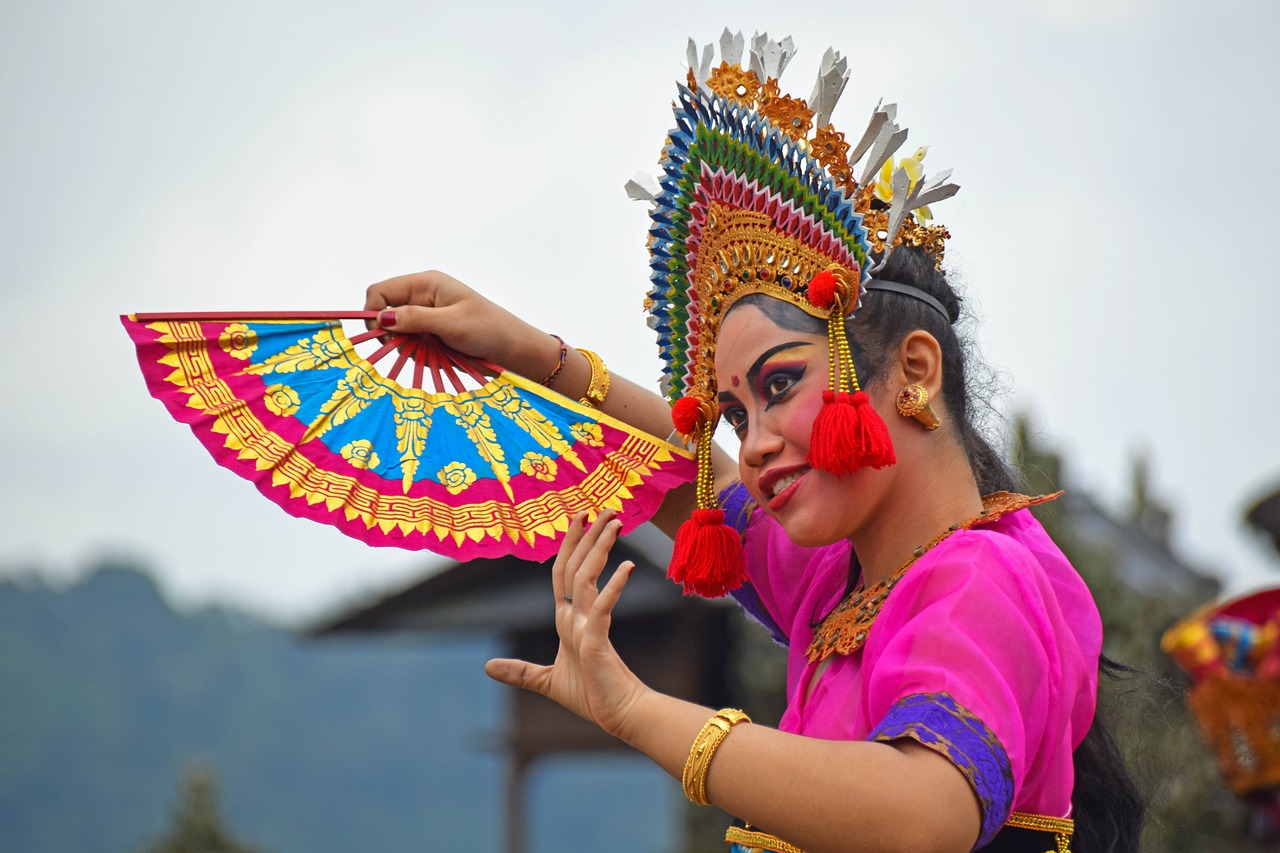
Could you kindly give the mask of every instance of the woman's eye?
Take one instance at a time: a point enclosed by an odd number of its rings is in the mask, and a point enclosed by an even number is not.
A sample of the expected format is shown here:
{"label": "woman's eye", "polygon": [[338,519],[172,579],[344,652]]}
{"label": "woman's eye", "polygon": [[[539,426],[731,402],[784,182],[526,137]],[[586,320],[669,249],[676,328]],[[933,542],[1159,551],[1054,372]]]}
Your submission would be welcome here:
{"label": "woman's eye", "polygon": [[777,402],[795,385],[799,378],[791,373],[778,372],[768,377],[763,388],[766,398],[769,403]]}
{"label": "woman's eye", "polygon": [[740,408],[731,408],[722,412],[722,417],[735,433],[741,433],[746,423],[745,412]]}

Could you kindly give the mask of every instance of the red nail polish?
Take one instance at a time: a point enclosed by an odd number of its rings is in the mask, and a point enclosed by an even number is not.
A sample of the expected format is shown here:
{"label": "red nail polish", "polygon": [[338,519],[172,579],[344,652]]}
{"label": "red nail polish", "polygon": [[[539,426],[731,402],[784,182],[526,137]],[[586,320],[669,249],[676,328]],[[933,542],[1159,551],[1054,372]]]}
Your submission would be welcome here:
{"label": "red nail polish", "polygon": [[396,312],[391,310],[381,311],[378,317],[379,325],[384,328],[393,327],[396,323]]}

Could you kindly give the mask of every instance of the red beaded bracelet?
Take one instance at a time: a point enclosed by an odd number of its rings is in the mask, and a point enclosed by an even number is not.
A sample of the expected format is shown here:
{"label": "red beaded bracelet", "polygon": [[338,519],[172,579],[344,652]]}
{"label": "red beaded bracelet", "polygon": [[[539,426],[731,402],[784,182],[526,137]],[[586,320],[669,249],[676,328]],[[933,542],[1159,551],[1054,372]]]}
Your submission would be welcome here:
{"label": "red beaded bracelet", "polygon": [[551,334],[559,343],[559,361],[552,371],[542,380],[540,384],[549,388],[551,384],[563,368],[567,358],[567,346],[563,339],[559,335]]}

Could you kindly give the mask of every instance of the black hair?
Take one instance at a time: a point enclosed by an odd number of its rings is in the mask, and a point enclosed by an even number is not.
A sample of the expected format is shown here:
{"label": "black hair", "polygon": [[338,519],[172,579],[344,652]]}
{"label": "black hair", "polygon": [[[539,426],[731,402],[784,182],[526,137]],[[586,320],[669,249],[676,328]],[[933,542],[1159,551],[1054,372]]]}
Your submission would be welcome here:
{"label": "black hair", "polygon": [[[1019,477],[982,433],[974,405],[990,406],[990,394],[982,394],[974,375],[977,356],[971,340],[956,329],[966,325],[962,302],[931,255],[920,249],[906,247],[895,250],[874,277],[918,288],[940,302],[948,314],[944,317],[925,301],[891,291],[870,291],[848,327],[850,346],[863,384],[870,384],[885,370],[902,340],[915,329],[927,331],[940,343],[943,380],[939,401],[954,429],[982,494],[1018,488]],[[1071,848],[1090,853],[1138,853],[1145,810],[1144,798],[1103,722],[1096,717],[1073,755],[1074,779],[1072,798],[1075,833]],[[1103,656],[1099,664],[1100,675],[1113,677],[1134,671]]]}
{"label": "black hair", "polygon": [[[869,385],[885,370],[902,340],[913,330],[925,330],[938,341],[942,355],[942,389],[936,403],[942,407],[967,458],[981,494],[1015,490],[1019,481],[1009,465],[982,432],[983,415],[991,411],[990,394],[980,394],[974,369],[977,359],[971,340],[956,327],[969,325],[963,316],[962,301],[950,285],[944,272],[935,266],[933,256],[921,249],[905,246],[894,251],[882,269],[873,277],[914,287],[934,298],[947,310],[946,318],[925,301],[891,291],[868,291],[848,328],[850,345],[862,384]],[[976,411],[974,405],[985,405],[983,412]]]}
{"label": "black hair", "polygon": [[[1019,477],[983,433],[984,416],[994,411],[972,340],[964,331],[970,324],[961,300],[931,255],[919,248],[903,247],[895,250],[874,278],[915,287],[942,303],[946,316],[924,301],[893,291],[868,291],[846,331],[861,384],[867,387],[886,371],[901,341],[914,330],[925,330],[937,340],[941,348],[943,381],[938,401],[966,456],[981,494],[1018,489]],[[1090,853],[1138,853],[1146,801],[1103,723],[1096,717],[1073,755],[1074,781],[1072,800],[1075,831],[1071,848]],[[734,304],[753,304],[782,328],[826,336],[826,323],[781,300],[753,294]],[[1104,656],[1099,662],[1099,674],[1111,677],[1135,671]],[[861,573],[854,554],[845,595],[856,585]],[[974,406],[986,407],[980,414]]]}
{"label": "black hair", "polygon": [[[1075,826],[1072,849],[1100,853],[1137,853],[1141,848],[1141,836],[1146,808],[1145,796],[1131,775],[1116,743],[1097,715],[1082,742],[1073,753],[1074,779],[1072,795],[1072,810]],[[1112,660],[1103,654],[1099,663],[1099,675],[1112,679],[1143,674],[1138,670]]]}

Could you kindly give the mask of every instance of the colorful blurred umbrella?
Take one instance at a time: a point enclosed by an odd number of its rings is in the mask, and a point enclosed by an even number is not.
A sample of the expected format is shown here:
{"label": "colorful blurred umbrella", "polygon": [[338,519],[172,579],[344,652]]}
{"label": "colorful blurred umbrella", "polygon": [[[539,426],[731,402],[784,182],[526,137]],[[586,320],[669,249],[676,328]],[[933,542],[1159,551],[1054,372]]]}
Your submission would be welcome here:
{"label": "colorful blurred umbrella", "polygon": [[[376,319],[376,312],[339,313],[138,314],[121,317],[133,341],[150,392],[181,422],[187,423],[219,464],[254,482],[261,492],[289,513],[332,525],[371,545],[431,550],[461,560],[510,554],[537,561],[553,555],[574,514],[585,510],[590,517],[608,507],[619,511],[624,533],[650,518],[669,489],[692,480],[697,466],[687,452],[500,368],[453,352],[431,335],[401,336],[377,330],[346,338],[341,319]],[[356,352],[355,344],[381,340],[381,346],[366,359]],[[373,364],[394,354],[394,364],[384,377]],[[395,380],[411,363],[412,383],[406,387]],[[424,391],[423,379],[430,375],[435,392]]]}

